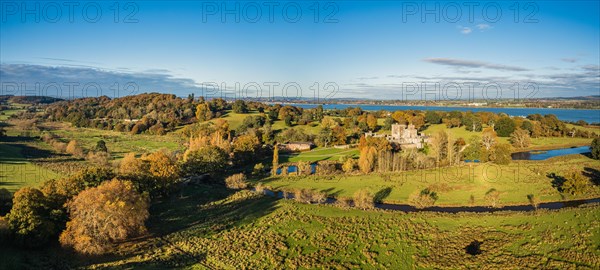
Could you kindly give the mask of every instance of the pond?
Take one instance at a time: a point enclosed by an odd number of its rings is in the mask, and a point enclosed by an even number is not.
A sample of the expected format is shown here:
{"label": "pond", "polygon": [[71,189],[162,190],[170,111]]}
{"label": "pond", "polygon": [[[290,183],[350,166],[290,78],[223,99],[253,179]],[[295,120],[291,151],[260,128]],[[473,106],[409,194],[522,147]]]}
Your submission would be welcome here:
{"label": "pond", "polygon": [[511,155],[513,160],[545,160],[549,158],[566,155],[577,154],[582,154],[590,152],[590,146],[583,146],[579,147],[566,148],[550,150],[536,150],[524,152],[518,152]]}
{"label": "pond", "polygon": [[[294,173],[298,172],[298,167],[295,165],[291,165],[286,167],[287,169],[287,173]],[[316,163],[312,163],[311,165],[310,163],[311,170],[311,174],[315,174],[317,165]],[[282,173],[282,169],[281,167],[276,170],[276,174],[279,175]]]}

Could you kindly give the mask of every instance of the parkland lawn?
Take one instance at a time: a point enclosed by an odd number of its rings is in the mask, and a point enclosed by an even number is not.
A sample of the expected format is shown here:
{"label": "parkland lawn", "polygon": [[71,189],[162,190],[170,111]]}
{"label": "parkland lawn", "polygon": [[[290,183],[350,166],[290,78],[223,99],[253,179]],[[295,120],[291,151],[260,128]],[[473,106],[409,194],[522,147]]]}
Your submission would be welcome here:
{"label": "parkland lawn", "polygon": [[562,175],[569,170],[575,168],[591,173],[600,171],[600,162],[582,155],[569,155],[542,161],[514,161],[507,165],[496,165],[492,163],[464,165],[434,169],[380,174],[374,173],[363,175],[303,176],[277,176],[255,181],[276,190],[290,190],[306,188],[326,192],[329,196],[351,198],[355,192],[361,189],[368,189],[372,194],[391,189],[388,195],[382,198],[382,202],[393,203],[409,203],[410,196],[417,193],[426,188],[435,191],[439,197],[435,205],[448,206],[471,205],[471,196],[475,197],[473,205],[486,205],[484,198],[486,192],[493,188],[500,192],[500,204],[506,205],[523,204],[529,204],[527,195],[532,194],[541,201],[559,201],[565,199],[583,198],[599,196],[600,190],[599,186],[594,186],[589,194],[571,197],[563,197],[554,185],[555,180],[549,176],[550,172]]}

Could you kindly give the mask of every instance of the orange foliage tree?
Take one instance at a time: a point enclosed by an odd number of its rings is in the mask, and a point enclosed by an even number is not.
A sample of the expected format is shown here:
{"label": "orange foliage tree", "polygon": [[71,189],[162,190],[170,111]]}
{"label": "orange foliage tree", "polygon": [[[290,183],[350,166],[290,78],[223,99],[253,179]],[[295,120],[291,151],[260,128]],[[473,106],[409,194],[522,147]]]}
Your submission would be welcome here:
{"label": "orange foliage tree", "polygon": [[60,236],[60,241],[63,246],[72,247],[78,252],[84,254],[102,254],[107,253],[114,242],[123,240],[142,233],[146,231],[144,224],[149,215],[148,210],[149,203],[147,198],[138,193],[130,182],[115,179],[100,184],[100,186],[83,191],[67,204],[72,219],[67,223],[67,228]]}

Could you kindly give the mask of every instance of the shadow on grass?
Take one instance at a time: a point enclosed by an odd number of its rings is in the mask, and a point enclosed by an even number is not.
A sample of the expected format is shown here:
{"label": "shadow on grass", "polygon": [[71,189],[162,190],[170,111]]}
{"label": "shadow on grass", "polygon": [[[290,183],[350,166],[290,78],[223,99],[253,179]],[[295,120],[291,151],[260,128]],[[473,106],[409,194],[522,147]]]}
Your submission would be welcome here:
{"label": "shadow on grass", "polygon": [[596,169],[589,167],[584,167],[583,174],[584,176],[588,177],[593,184],[597,186],[600,185],[600,171]]}
{"label": "shadow on grass", "polygon": [[378,191],[374,196],[374,202],[378,203],[382,203],[384,199],[388,197],[390,194],[392,190],[392,188],[391,187],[387,187]]}

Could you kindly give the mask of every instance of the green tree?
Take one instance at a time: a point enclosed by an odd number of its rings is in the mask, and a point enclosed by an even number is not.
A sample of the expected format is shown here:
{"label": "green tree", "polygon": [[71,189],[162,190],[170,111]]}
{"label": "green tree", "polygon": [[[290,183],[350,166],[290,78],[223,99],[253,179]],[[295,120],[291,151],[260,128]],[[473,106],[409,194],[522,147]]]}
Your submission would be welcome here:
{"label": "green tree", "polygon": [[233,103],[232,108],[233,112],[236,113],[240,114],[247,113],[248,111],[247,104],[243,100],[239,99]]}
{"label": "green tree", "polygon": [[494,128],[497,133],[498,136],[503,137],[509,137],[511,133],[513,133],[515,129],[516,126],[514,120],[507,116],[501,118],[495,123]]}
{"label": "green tree", "polygon": [[463,156],[465,160],[480,160],[481,158],[481,151],[482,149],[481,138],[477,136],[474,136],[469,139],[468,145],[465,148],[463,152]]}
{"label": "green tree", "polygon": [[50,214],[50,210],[47,204],[46,198],[40,190],[33,188],[26,187],[18,190],[14,195],[13,202],[13,206],[7,217],[9,228],[13,234],[15,242],[18,246],[29,247],[38,247],[45,244],[57,233],[55,224],[51,221]]}
{"label": "green tree", "polygon": [[95,149],[97,150],[95,151],[108,152],[108,150],[106,144],[104,140],[99,140],[96,145]]}
{"label": "green tree", "polygon": [[224,170],[226,167],[228,159],[228,154],[222,149],[216,146],[206,146],[198,150],[192,151],[188,154],[184,162],[183,167],[184,172],[189,175],[200,175],[206,173],[213,175],[218,175],[224,172]]}
{"label": "green tree", "polygon": [[394,119],[390,117],[386,117],[384,121],[384,125],[383,128],[385,130],[391,130],[392,123],[393,125],[394,123]]}
{"label": "green tree", "polygon": [[600,138],[596,138],[592,141],[591,148],[591,154],[592,158],[596,159],[600,159]]}
{"label": "green tree", "polygon": [[441,117],[437,112],[433,111],[427,111],[425,114],[425,119],[427,123],[432,124],[437,124],[441,123],[442,118]]}

